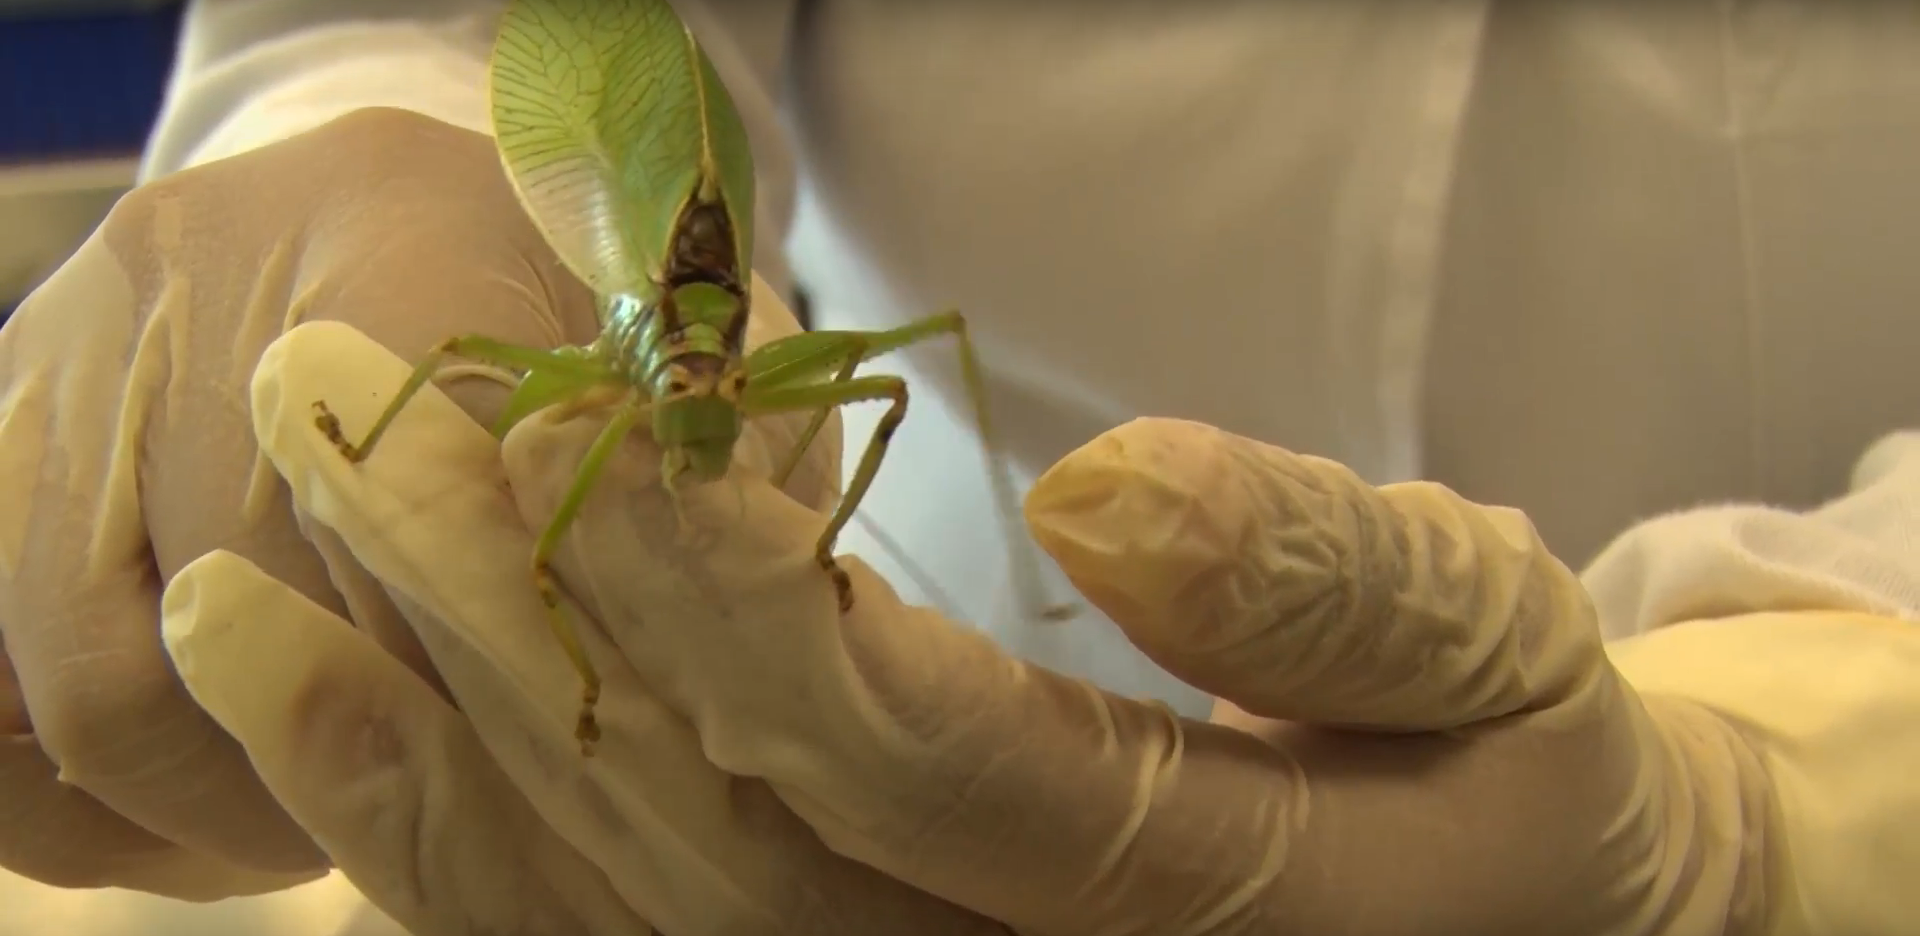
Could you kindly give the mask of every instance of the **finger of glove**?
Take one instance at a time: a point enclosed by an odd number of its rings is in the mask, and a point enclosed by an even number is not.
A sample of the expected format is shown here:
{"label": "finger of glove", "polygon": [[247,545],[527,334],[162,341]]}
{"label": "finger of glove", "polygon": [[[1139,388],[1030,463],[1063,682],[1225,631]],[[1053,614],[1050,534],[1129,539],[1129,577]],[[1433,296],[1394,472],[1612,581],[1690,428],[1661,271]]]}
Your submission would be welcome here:
{"label": "finger of glove", "polygon": [[243,744],[270,789],[370,901],[418,934],[545,933],[630,934],[650,931],[621,901],[604,875],[546,827],[489,757],[470,725],[406,667],[348,624],[230,552],[214,552],[183,569],[165,591],[164,638],[186,684],[203,707]]}
{"label": "finger of glove", "polygon": [[0,335],[0,371],[9,377],[0,419],[0,585],[0,628],[38,743],[59,769],[59,777],[160,838],[234,866],[313,877],[324,872],[324,858],[260,785],[238,746],[195,706],[169,669],[158,635],[159,574],[147,534],[135,461],[144,448],[115,388],[124,382],[134,323],[134,297],[122,268],[98,233],[34,295]]}
{"label": "finger of glove", "polygon": [[1516,511],[1474,505],[1436,484],[1412,483],[1373,488],[1340,464],[1291,453],[1197,423],[1144,418],[1111,431],[1066,457],[1041,477],[1028,496],[1025,513],[1036,537],[1080,590],[1105,611],[1145,653],[1178,677],[1259,716],[1331,725],[1437,730],[1549,706],[1588,686],[1604,663],[1590,601],[1572,573],[1548,552],[1525,517]]}
{"label": "finger of glove", "polygon": [[359,466],[345,463],[312,426],[311,399],[338,401],[334,411],[348,427],[369,425],[384,403],[366,388],[399,386],[407,367],[349,328],[313,323],[286,334],[265,355],[254,385],[254,413],[262,445],[313,518],[334,530],[400,599],[448,685],[501,767],[550,825],[610,875],[626,900],[667,932],[764,931],[833,934],[854,932],[999,933],[1002,927],[830,853],[764,786],[727,775],[705,760],[693,731],[645,690],[590,617],[570,611],[568,618],[602,677],[601,740],[591,761],[581,759],[571,732],[579,697],[579,679],[549,634],[543,607],[527,573],[534,542],[510,498],[496,443],[435,391],[427,391],[395,421],[381,448]]}

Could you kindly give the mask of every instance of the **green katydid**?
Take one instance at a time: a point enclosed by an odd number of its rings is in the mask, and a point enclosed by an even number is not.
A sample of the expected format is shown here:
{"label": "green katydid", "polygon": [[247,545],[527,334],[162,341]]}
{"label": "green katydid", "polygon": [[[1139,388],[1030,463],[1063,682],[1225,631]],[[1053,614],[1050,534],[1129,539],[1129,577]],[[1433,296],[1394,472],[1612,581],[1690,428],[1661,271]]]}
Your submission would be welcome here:
{"label": "green katydid", "polygon": [[515,346],[480,336],[456,337],[429,351],[359,444],[350,442],[323,401],[314,404],[318,426],[351,462],[365,460],[409,399],[434,378],[449,355],[514,370],[520,380],[493,432],[502,436],[518,421],[549,406],[612,405],[611,415],[533,550],[532,573],[553,633],[584,682],[576,735],[588,757],[599,734],[594,714],[600,679],[564,612],[550,561],[613,452],[644,418],[664,453],[663,482],[668,489],[723,478],[747,416],[812,411],[813,419],[773,479],[782,484],[836,406],[869,401],[889,403],[817,545],[816,561],[832,577],[843,613],[853,605],[850,580],[834,559],[835,542],[868,491],[909,402],[906,381],[896,376],[855,374],[857,366],[872,358],[938,335],[953,336],[1005,521],[1015,532],[1014,584],[1028,607],[1045,620],[1065,619],[1072,611],[1040,602],[1036,560],[1021,532],[1018,507],[987,421],[983,378],[959,312],[944,312],[889,330],[808,332],[767,343],[749,355],[743,349],[749,312],[754,174],[745,128],[707,56],[666,0],[512,0],[503,15],[490,66],[490,114],[503,163],[523,206],[565,264],[600,297],[601,334],[589,346],[546,349]]}

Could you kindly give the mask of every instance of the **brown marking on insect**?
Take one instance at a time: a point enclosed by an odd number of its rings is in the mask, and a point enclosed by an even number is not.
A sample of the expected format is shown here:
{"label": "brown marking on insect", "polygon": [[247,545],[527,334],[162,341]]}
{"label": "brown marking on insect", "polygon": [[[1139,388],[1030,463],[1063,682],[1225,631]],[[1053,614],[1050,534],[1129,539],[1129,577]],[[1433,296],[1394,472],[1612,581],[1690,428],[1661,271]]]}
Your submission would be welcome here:
{"label": "brown marking on insect", "polygon": [[663,277],[666,282],[675,284],[696,281],[710,282],[724,287],[737,288],[742,273],[734,243],[734,229],[727,209],[720,203],[690,203],[682,215],[669,251]]}
{"label": "brown marking on insect", "polygon": [[729,348],[743,349],[750,313],[750,299],[746,284],[749,273],[744,269],[737,249],[731,212],[722,202],[689,200],[684,208],[668,251],[667,261],[658,282],[663,296],[659,311],[663,317],[659,327],[669,336],[680,328],[678,312],[672,305],[672,292],[677,286],[698,282],[719,286],[741,299],[737,309],[722,333]]}
{"label": "brown marking on insect", "polygon": [[716,396],[731,398],[729,391],[738,383],[733,375],[739,372],[725,356],[703,352],[681,352],[672,356],[666,368],[666,389],[668,398],[687,396]]}

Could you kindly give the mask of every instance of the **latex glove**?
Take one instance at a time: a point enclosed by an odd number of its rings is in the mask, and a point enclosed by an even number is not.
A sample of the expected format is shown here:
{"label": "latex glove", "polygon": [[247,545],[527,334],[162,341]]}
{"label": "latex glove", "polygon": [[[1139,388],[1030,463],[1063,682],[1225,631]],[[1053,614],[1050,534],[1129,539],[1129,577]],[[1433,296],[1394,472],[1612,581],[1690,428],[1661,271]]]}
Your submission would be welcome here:
{"label": "latex glove", "polygon": [[[316,439],[295,384],[327,381],[334,344],[301,353],[293,335],[255,401],[263,439],[302,500],[401,592],[417,597],[421,632],[458,631],[477,671],[471,717],[527,725],[490,749],[552,823],[587,852],[645,854],[670,814],[690,830],[711,807],[613,812],[569,804],[600,789],[664,790],[700,759],[691,733],[656,697],[691,720],[706,758],[757,797],[768,788],[834,852],[1030,934],[1739,933],[1764,924],[1770,798],[1758,756],[1726,720],[1679,697],[1638,698],[1608,665],[1587,596],[1516,512],[1476,507],[1431,484],[1372,489],[1344,469],[1186,423],[1142,420],[1109,434],[1052,469],[1031,496],[1028,519],[1077,584],[1165,667],[1275,723],[1228,712],[1228,726],[1193,723],[1007,658],[977,634],[896,601],[887,586],[855,561],[856,607],[843,618],[809,551],[823,517],[744,474],[683,495],[686,528],[655,482],[659,453],[641,439],[620,456],[577,524],[560,571],[606,633],[590,651],[612,669],[603,710],[619,740],[592,766],[564,759],[574,685],[523,578],[529,533],[549,517],[598,421],[527,424],[507,439],[503,478],[491,446],[444,406],[414,416],[402,454],[348,472]],[[670,871],[658,863],[599,858],[619,882]],[[516,757],[593,779],[551,785]],[[794,850],[822,874],[856,875],[851,864]],[[678,877],[686,901],[734,899]],[[399,751],[440,749],[428,741],[398,742]],[[845,933],[914,931],[846,924]],[[510,480],[519,517],[499,490]],[[755,815],[786,814],[756,799]]]}
{"label": "latex glove", "polygon": [[[324,399],[349,429],[368,426],[407,374],[407,365],[343,324],[317,322],[288,332],[262,358],[252,392],[260,443],[313,520],[337,532],[408,611],[459,712],[362,634],[235,555],[217,551],[183,569],[166,591],[165,638],[192,694],[244,747],[277,798],[372,902],[415,934],[632,932],[772,934],[1004,934],[1005,928],[831,852],[764,784],[731,776],[707,762],[692,727],[656,700],[590,618],[574,618],[605,683],[596,756],[584,760],[573,737],[579,679],[550,633],[528,569],[534,538],[508,494],[499,443],[443,395],[429,390],[408,408],[366,462],[349,465],[315,430],[311,404]],[[753,420],[735,456],[742,471],[764,470],[784,455],[807,420]],[[833,494],[822,473],[788,489],[824,506]],[[760,295],[754,317],[792,323],[776,298]],[[832,461],[839,440],[825,437],[815,462]]]}
{"label": "latex glove", "polygon": [[[749,487],[745,517],[718,498],[695,502],[700,547],[675,543],[668,506],[637,462],[579,535],[579,558],[562,571],[632,636],[621,644],[641,676],[696,723],[711,761],[738,775],[764,778],[835,850],[1032,933],[1739,933],[1761,925],[1768,790],[1759,759],[1732,724],[1681,698],[1638,698],[1607,664],[1588,597],[1517,512],[1477,507],[1432,484],[1371,488],[1345,469],[1189,423],[1141,420],[1111,432],[1054,467],[1029,495],[1029,522],[1078,587],[1168,671],[1238,706],[1214,726],[1189,722],[1004,658],[980,638],[926,611],[897,605],[883,582],[857,571],[856,608],[842,619],[803,559],[816,516],[763,487]],[[514,460],[517,492],[549,491],[540,463]]]}
{"label": "latex glove", "polygon": [[[257,458],[245,394],[258,355],[285,327],[306,320],[345,320],[401,355],[415,356],[457,331],[478,331],[538,346],[594,335],[591,296],[566,274],[518,208],[490,139],[402,111],[360,111],[296,138],[160,179],[127,195],[75,256],[25,302],[0,336],[0,627],[7,665],[0,667],[0,867],[60,886],[121,886],[195,900],[266,891],[320,876],[328,859],[259,782],[245,752],[196,707],[171,670],[160,641],[161,588],[185,565],[214,549],[228,549],[331,612],[353,620],[400,658],[426,672],[425,656],[383,593],[321,529],[310,538],[276,475]],[[453,388],[462,404],[483,415],[504,400],[505,388],[474,378]]]}

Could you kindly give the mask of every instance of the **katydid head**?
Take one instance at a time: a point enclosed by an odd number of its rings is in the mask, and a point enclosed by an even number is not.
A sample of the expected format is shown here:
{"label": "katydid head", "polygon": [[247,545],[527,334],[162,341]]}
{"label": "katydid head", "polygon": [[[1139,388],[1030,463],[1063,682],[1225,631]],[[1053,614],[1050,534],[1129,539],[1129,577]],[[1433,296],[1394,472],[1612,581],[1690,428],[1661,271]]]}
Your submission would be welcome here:
{"label": "katydid head", "polygon": [[743,418],[737,401],[738,371],[722,367],[711,377],[685,392],[660,399],[653,407],[653,430],[655,439],[666,451],[670,484],[683,479],[699,482],[713,481],[724,477],[730,467],[732,454],[743,429]]}

